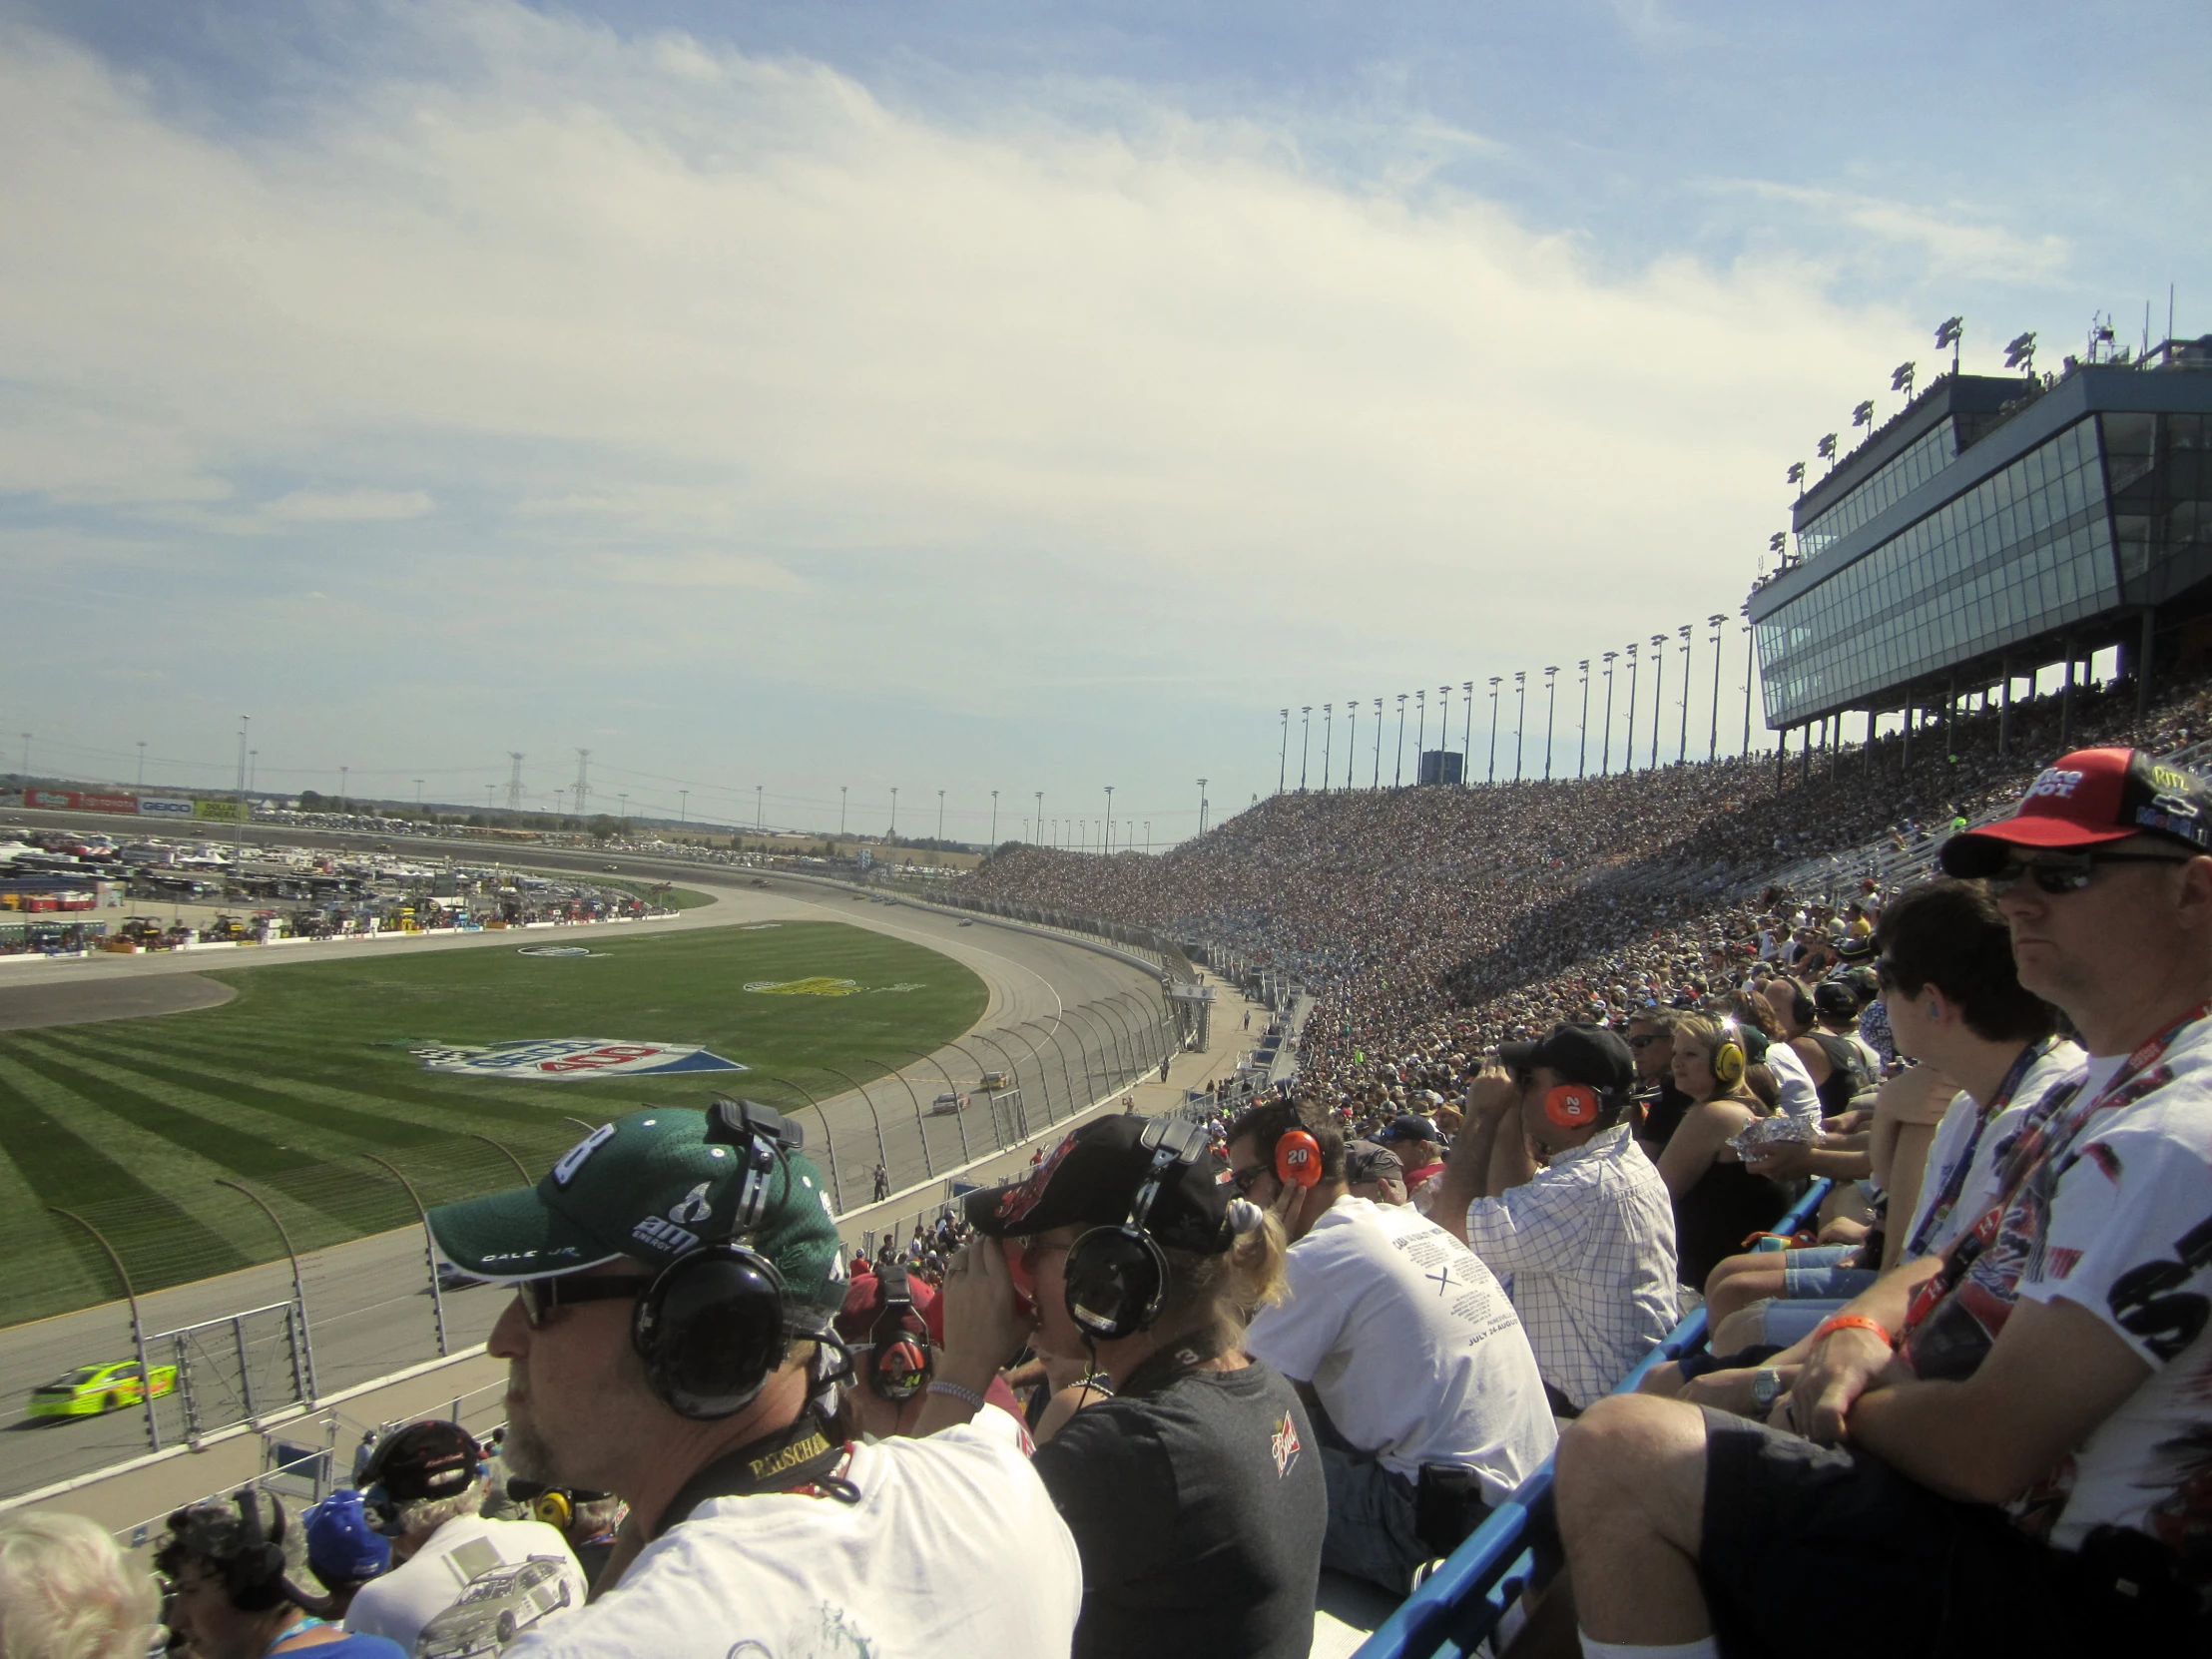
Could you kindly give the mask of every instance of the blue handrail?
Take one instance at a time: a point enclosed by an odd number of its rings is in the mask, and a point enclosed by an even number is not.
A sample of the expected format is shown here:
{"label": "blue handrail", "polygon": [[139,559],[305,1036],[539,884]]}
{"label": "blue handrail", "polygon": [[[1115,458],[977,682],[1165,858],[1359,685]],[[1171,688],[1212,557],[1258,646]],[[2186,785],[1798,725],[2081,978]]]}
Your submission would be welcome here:
{"label": "blue handrail", "polygon": [[[1553,1460],[1548,1457],[1483,1522],[1358,1650],[1354,1659],[1466,1659],[1527,1587],[1548,1580],[1559,1564],[1559,1549],[1552,1517]],[[1634,1392],[1650,1370],[1702,1349],[1708,1341],[1708,1320],[1702,1307],[1687,1317],[1612,1390]],[[1818,1179],[1775,1227],[1776,1235],[1791,1236],[1816,1214],[1831,1184]]]}

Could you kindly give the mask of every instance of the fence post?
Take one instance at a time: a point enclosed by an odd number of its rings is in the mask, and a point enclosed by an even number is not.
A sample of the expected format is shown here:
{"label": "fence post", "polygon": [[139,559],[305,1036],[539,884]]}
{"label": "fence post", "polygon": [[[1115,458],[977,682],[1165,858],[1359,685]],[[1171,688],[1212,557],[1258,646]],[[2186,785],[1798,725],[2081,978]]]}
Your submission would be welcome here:
{"label": "fence post", "polygon": [[841,1194],[841,1181],[834,1146],[834,1141],[827,1115],[818,1101],[805,1088],[787,1080],[762,1074],[765,1080],[789,1089],[798,1094],[816,1109],[823,1129],[825,1145],[828,1150],[833,1201],[836,1209],[841,1213],[845,1210]]}
{"label": "fence post", "polygon": [[[303,1396],[311,1407],[318,1396],[300,1266],[287,1232],[272,1207],[257,1194],[234,1180],[216,1177],[216,1183],[241,1193],[262,1210],[276,1228],[291,1267],[294,1306],[298,1309],[300,1354],[295,1357],[295,1388],[303,1385]],[[302,1359],[304,1376],[299,1375],[298,1364]]]}
{"label": "fence post", "polygon": [[916,1117],[917,1135],[921,1147],[926,1177],[934,1179],[933,1162],[927,1142],[926,1123],[916,1095],[900,1069],[888,1068],[891,1077],[900,1082],[902,1088],[907,1092]]}
{"label": "fence post", "polygon": [[962,1147],[962,1163],[972,1162],[972,1155],[965,1129],[965,1113],[959,1104],[960,1090],[948,1071],[931,1056],[917,1051],[897,1050],[912,1055],[935,1067],[944,1079],[948,1092],[953,1096],[955,1103],[954,1117]]}
{"label": "fence post", "polygon": [[878,1114],[864,1088],[840,1072],[828,1067],[818,1067],[847,1083],[862,1099],[869,1109],[878,1145],[879,1164],[887,1173],[888,1167],[887,1150]]}
{"label": "fence post", "polygon": [[123,1288],[130,1310],[134,1347],[138,1360],[143,1404],[146,1412],[150,1450],[160,1452],[162,1444],[154,1403],[154,1388],[147,1354],[142,1320],[134,1289],[119,1255],[101,1232],[82,1216],[63,1208],[49,1206],[50,1212],[76,1223],[92,1236],[112,1265]]}
{"label": "fence post", "polygon": [[426,1266],[429,1282],[438,1351],[440,1358],[448,1356],[450,1352],[442,1306],[442,1292],[438,1277],[435,1239],[428,1226],[426,1213],[413,1186],[400,1171],[375,1154],[364,1152],[360,1155],[380,1167],[398,1181],[416,1211],[424,1232]]}
{"label": "fence post", "polygon": [[486,1135],[475,1132],[469,1132],[469,1138],[476,1139],[493,1148],[504,1156],[515,1169],[525,1186],[535,1186],[535,1180],[515,1154],[501,1143]]}

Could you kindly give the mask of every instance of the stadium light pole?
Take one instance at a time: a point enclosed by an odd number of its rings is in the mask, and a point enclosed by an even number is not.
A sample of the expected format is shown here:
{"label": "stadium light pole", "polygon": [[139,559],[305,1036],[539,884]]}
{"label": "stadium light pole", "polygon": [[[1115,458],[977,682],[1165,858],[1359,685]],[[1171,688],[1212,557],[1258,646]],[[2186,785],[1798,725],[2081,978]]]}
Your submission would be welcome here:
{"label": "stadium light pole", "polygon": [[1606,707],[1603,738],[1601,742],[1601,778],[1609,775],[1610,727],[1613,709],[1614,667],[1618,654],[1608,651],[1602,654],[1603,673],[1607,686]]}
{"label": "stadium light pole", "polygon": [[1145,834],[1144,839],[1144,849],[1148,856],[1152,850],[1152,834],[1150,821],[1143,821]]}
{"label": "stadium light pole", "polygon": [[1416,712],[1416,740],[1415,745],[1416,767],[1416,785],[1418,781],[1420,762],[1425,743],[1425,687],[1416,690],[1414,696]]}
{"label": "stadium light pole", "polygon": [[757,785],[757,833],[765,832],[765,785]]}
{"label": "stadium light pole", "polygon": [[1501,676],[1488,677],[1489,695],[1492,706],[1487,777],[1487,782],[1495,784],[1495,756],[1498,722],[1498,701]]}
{"label": "stadium light pole", "polygon": [[1199,819],[1200,832],[1201,836],[1206,832],[1208,804],[1205,792],[1209,781],[1203,777],[1196,781],[1200,792]]}
{"label": "stadium light pole", "polygon": [[1375,763],[1372,787],[1377,792],[1380,788],[1380,755],[1381,735],[1383,719],[1384,700],[1382,696],[1374,699],[1377,730],[1375,744]]}
{"label": "stadium light pole", "polygon": [[840,800],[839,835],[840,839],[845,832],[846,826],[847,786],[839,786]]}
{"label": "stadium light pole", "polygon": [[1465,695],[1463,726],[1463,741],[1465,756],[1462,768],[1461,788],[1471,786],[1471,725],[1474,682],[1470,680],[1461,684]]}
{"label": "stadium light pole", "polygon": [[1356,735],[1358,699],[1348,700],[1348,767],[1346,788],[1349,793],[1356,788],[1356,770],[1357,752]]}
{"label": "stadium light pole", "polygon": [[1289,709],[1284,707],[1281,711],[1282,723],[1282,744],[1279,765],[1279,794],[1284,793],[1287,783],[1287,741]]}
{"label": "stadium light pole", "polygon": [[1547,697],[1544,781],[1549,782],[1551,775],[1551,757],[1555,700],[1555,676],[1558,671],[1556,666],[1547,666],[1544,670]]}
{"label": "stadium light pole", "polygon": [[1513,676],[1516,687],[1517,708],[1516,717],[1516,739],[1514,783],[1521,781],[1525,728],[1525,671],[1516,671]]}
{"label": "stadium light pole", "polygon": [[[1448,722],[1450,685],[1446,684],[1439,687],[1439,729],[1438,746],[1439,752],[1448,751]],[[1439,782],[1441,765],[1439,761]]]}
{"label": "stadium light pole", "polygon": [[138,756],[137,788],[143,789],[144,783],[145,758],[146,744],[145,740],[139,740],[137,744]]}
{"label": "stadium light pole", "polygon": [[1741,609],[1747,640],[1747,669],[1746,674],[1743,754],[1748,757],[1752,720],[1752,688],[1756,675],[1756,633],[1748,618],[1748,601]]}
{"label": "stadium light pole", "polygon": [[939,788],[936,792],[939,803],[939,812],[936,838],[940,843],[943,839],[944,800],[946,791]]}
{"label": "stadium light pole", "polygon": [[990,792],[992,801],[991,818],[990,844],[994,849],[997,844],[996,839],[996,822],[998,806],[999,791],[995,789]]}
{"label": "stadium light pole", "polygon": [[1588,660],[1581,660],[1578,665],[1581,678],[1582,706],[1580,724],[1578,728],[1578,781],[1586,777],[1586,734],[1590,684],[1590,665]]}
{"label": "stadium light pole", "polygon": [[1106,817],[1103,830],[1103,850],[1107,855],[1111,855],[1112,843],[1111,833],[1113,826],[1111,800],[1115,787],[1105,785],[1104,790],[1106,801]]}
{"label": "stadium light pole", "polygon": [[1393,777],[1393,788],[1402,788],[1403,716],[1407,694],[1396,694],[1398,721],[1395,766]]}
{"label": "stadium light pole", "polygon": [[1663,705],[1664,651],[1667,641],[1663,634],[1651,637],[1649,658],[1654,663],[1655,677],[1655,694],[1650,761],[1650,767],[1655,770],[1659,764],[1658,759],[1660,739],[1659,729],[1660,717]]}
{"label": "stadium light pole", "polygon": [[1627,727],[1624,746],[1624,773],[1632,773],[1634,758],[1634,723],[1638,699],[1639,649],[1636,642],[1631,642],[1624,648],[1631,676],[1631,684],[1627,701]]}
{"label": "stadium light pole", "polygon": [[890,810],[888,835],[895,838],[895,817],[898,791],[898,787],[890,787]]}
{"label": "stadium light pole", "polygon": [[1044,843],[1046,839],[1045,830],[1045,822],[1042,812],[1042,792],[1037,790],[1034,794],[1037,816],[1034,821],[1035,834],[1038,843]]}
{"label": "stadium light pole", "polygon": [[1311,706],[1301,706],[1302,720],[1302,752],[1301,793],[1306,793],[1308,777],[1308,761],[1310,753],[1310,722]]}
{"label": "stadium light pole", "polygon": [[1328,793],[1333,767],[1333,703],[1323,704],[1325,719],[1325,748],[1322,793]]}
{"label": "stadium light pole", "polygon": [[1681,641],[1680,650],[1684,658],[1683,673],[1682,711],[1678,741],[1678,764],[1687,762],[1687,736],[1688,702],[1690,695],[1690,660],[1692,645],[1693,625],[1683,625],[1677,630]]}
{"label": "stadium light pole", "polygon": [[680,790],[680,826],[688,826],[688,790]]}
{"label": "stadium light pole", "polygon": [[1709,743],[1709,763],[1717,761],[1717,739],[1718,703],[1721,686],[1722,656],[1720,648],[1723,642],[1726,618],[1724,614],[1716,613],[1708,617],[1707,622],[1713,631],[1710,643],[1714,648],[1714,673],[1712,707],[1712,728]]}

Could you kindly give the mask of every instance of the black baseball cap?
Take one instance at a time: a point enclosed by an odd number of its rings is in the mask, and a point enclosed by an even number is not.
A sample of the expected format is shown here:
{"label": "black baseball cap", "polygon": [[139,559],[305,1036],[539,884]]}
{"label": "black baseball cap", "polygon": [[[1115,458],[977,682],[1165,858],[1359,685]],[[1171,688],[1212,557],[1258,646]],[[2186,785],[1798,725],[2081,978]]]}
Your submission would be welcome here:
{"label": "black baseball cap", "polygon": [[[979,1233],[995,1238],[1023,1237],[1064,1226],[1115,1226],[1127,1221],[1134,1200],[1155,1159],[1155,1148],[1143,1144],[1147,1130],[1165,1121],[1125,1114],[1096,1119],[1073,1130],[1031,1175],[1021,1181],[968,1194],[962,1201],[967,1220]],[[1231,1172],[1219,1155],[1208,1147],[1192,1163],[1171,1167],[1150,1208],[1145,1230],[1164,1247],[1209,1254],[1225,1252],[1233,1240],[1226,1213],[1234,1192]]]}
{"label": "black baseball cap", "polygon": [[1584,1084],[1603,1091],[1626,1092],[1635,1087],[1635,1066],[1631,1051],[1618,1035],[1602,1027],[1561,1024],[1539,1041],[1505,1044],[1499,1050],[1499,1062],[1510,1071],[1526,1073],[1540,1066],[1551,1070],[1565,1081]]}
{"label": "black baseball cap", "polygon": [[395,1502],[449,1498],[466,1489],[476,1479],[483,1454],[479,1443],[464,1429],[447,1419],[424,1419],[392,1431],[379,1446],[363,1474],[370,1483],[382,1486],[386,1495]]}
{"label": "black baseball cap", "polygon": [[1862,1004],[1853,986],[1831,978],[1815,987],[1814,996],[1817,1011],[1823,1016],[1839,1019],[1856,1017]]}
{"label": "black baseball cap", "polygon": [[1403,1165],[1396,1153],[1388,1147],[1372,1140],[1355,1140],[1346,1145],[1346,1177],[1348,1184],[1356,1185],[1384,1181],[1402,1182],[1404,1174]]}

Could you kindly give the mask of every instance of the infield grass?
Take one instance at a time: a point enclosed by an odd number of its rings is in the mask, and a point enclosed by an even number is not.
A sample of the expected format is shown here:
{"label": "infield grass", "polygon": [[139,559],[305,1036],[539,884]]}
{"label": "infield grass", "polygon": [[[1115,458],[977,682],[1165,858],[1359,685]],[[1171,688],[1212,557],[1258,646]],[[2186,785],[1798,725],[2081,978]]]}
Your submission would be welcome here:
{"label": "infield grass", "polygon": [[[118,1248],[139,1292],[207,1277],[281,1255],[268,1220],[217,1179],[245,1181],[272,1204],[301,1252],[415,1219],[401,1184],[362,1157],[370,1153],[397,1168],[428,1206],[518,1183],[510,1151],[534,1178],[590,1125],[648,1102],[693,1106],[724,1090],[797,1106],[773,1075],[825,1097],[845,1087],[822,1067],[868,1079],[959,1034],[982,1013],[988,993],[969,969],[924,947],[831,921],[601,935],[599,929],[513,934],[518,944],[366,958],[209,973],[239,993],[222,1007],[158,1017],[0,1033],[0,1241],[14,1270],[0,1285],[0,1325],[116,1298],[115,1275],[91,1239],[48,1207],[82,1214]],[[427,1072],[408,1047],[569,1037],[697,1043],[754,1071],[552,1082]],[[841,995],[748,993],[747,983],[853,980],[861,989]],[[525,956],[518,948],[573,944],[588,935],[590,956]]]}

